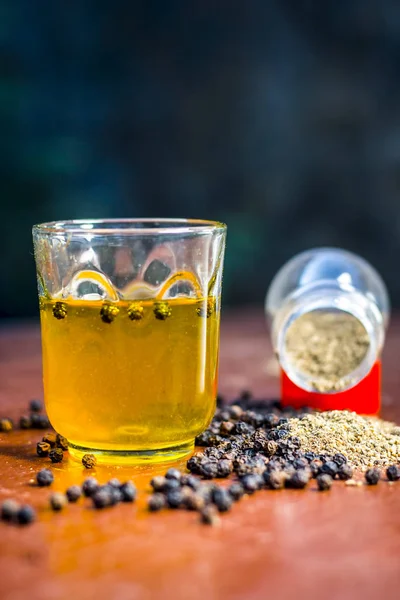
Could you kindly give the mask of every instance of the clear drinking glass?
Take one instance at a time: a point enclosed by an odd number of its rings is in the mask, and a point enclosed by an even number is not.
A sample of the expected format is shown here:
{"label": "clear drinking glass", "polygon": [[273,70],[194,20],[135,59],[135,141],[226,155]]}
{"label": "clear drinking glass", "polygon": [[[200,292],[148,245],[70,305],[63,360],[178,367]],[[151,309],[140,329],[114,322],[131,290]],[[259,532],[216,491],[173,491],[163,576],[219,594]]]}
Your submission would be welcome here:
{"label": "clear drinking glass", "polygon": [[195,220],[174,220],[127,219],[123,220],[85,220],[45,223],[33,227],[33,233],[38,283],[42,338],[44,393],[47,412],[54,429],[69,439],[71,454],[79,459],[86,452],[94,453],[102,462],[156,462],[184,456],[193,449],[195,437],[207,427],[215,410],[219,343],[220,300],[226,227],[223,223]]}

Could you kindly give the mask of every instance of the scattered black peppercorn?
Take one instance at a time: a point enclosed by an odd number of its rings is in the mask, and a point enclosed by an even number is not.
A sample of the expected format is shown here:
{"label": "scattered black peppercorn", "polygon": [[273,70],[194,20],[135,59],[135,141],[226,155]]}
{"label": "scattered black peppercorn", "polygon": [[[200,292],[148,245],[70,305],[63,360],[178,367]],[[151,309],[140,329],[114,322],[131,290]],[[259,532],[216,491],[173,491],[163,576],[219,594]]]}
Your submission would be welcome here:
{"label": "scattered black peppercorn", "polygon": [[32,427],[31,418],[32,417],[28,416],[25,415],[21,417],[19,423],[21,429],[29,429]]}
{"label": "scattered black peppercorn", "polygon": [[36,518],[36,514],[34,510],[31,506],[27,505],[22,505],[19,509],[16,516],[17,522],[22,525],[26,525],[32,523]]}
{"label": "scattered black peppercorn", "polygon": [[173,509],[177,509],[183,505],[184,499],[182,493],[179,489],[175,489],[177,490],[172,490],[167,493],[166,498],[168,506]]}
{"label": "scattered black peppercorn", "polygon": [[82,491],[85,497],[91,497],[97,490],[99,486],[97,481],[94,477],[90,477],[86,479],[85,480],[82,485]]}
{"label": "scattered black peppercorn", "polygon": [[316,481],[317,481],[318,489],[321,491],[325,491],[330,490],[333,482],[333,479],[329,474],[325,473],[321,473],[321,474],[317,476]]}
{"label": "scattered black peppercorn", "polygon": [[206,461],[201,464],[200,469],[200,474],[206,479],[211,479],[217,477],[218,473],[218,467],[216,462],[210,461]]}
{"label": "scattered black peppercorn", "polygon": [[334,479],[337,474],[339,469],[337,463],[333,461],[327,461],[321,466],[320,473],[325,473],[329,475]]}
{"label": "scattered black peppercorn", "polygon": [[0,420],[0,432],[10,433],[13,429],[13,423],[11,419],[7,418],[4,418]]}
{"label": "scattered black peppercorn", "polygon": [[39,430],[47,429],[51,426],[49,421],[46,415],[42,414],[34,413],[33,412],[30,418],[31,426],[32,429],[41,429]]}
{"label": "scattered black peppercorn", "polygon": [[78,501],[82,494],[82,490],[80,486],[78,485],[71,485],[66,491],[66,495],[70,503],[74,503]]}
{"label": "scattered black peppercorn", "polygon": [[166,480],[167,479],[175,479],[178,481],[182,480],[181,479],[181,473],[178,469],[174,468],[169,468],[165,475]]}
{"label": "scattered black peppercorn", "polygon": [[97,461],[96,457],[92,454],[84,454],[82,458],[82,462],[83,466],[87,469],[91,469],[95,467],[97,463]]}
{"label": "scattered black peppercorn", "polygon": [[296,459],[295,460],[293,463],[293,467],[296,469],[304,469],[309,468],[309,463],[306,458],[301,457]]}
{"label": "scattered black peppercorn", "polygon": [[275,490],[280,490],[284,488],[286,480],[288,476],[285,472],[281,470],[274,469],[270,471],[266,471],[263,475],[265,483],[270,489]]}
{"label": "scattered black peppercorn", "polygon": [[51,448],[50,444],[46,442],[42,441],[43,442],[38,442],[36,448],[37,455],[40,457],[47,457]]}
{"label": "scattered black peppercorn", "polygon": [[243,487],[241,483],[239,482],[234,482],[228,489],[229,494],[230,494],[234,501],[236,501],[240,500],[243,496],[245,492]]}
{"label": "scattered black peppercorn", "polygon": [[337,464],[339,468],[346,463],[347,463],[347,458],[341,453],[336,453],[333,457],[332,461],[333,460]]}
{"label": "scattered black peppercorn", "polygon": [[343,481],[350,480],[353,476],[353,470],[351,466],[347,463],[345,463],[340,466],[339,465],[338,474],[338,478]]}
{"label": "scattered black peppercorn", "polygon": [[225,512],[230,510],[232,506],[233,500],[227,490],[221,488],[217,488],[213,493],[213,502],[216,506],[219,512]]}
{"label": "scattered black peppercorn", "polygon": [[103,322],[109,324],[111,324],[118,315],[119,313],[119,308],[116,306],[111,304],[105,303],[102,307],[100,311],[100,315]]}
{"label": "scattered black peppercorn", "polygon": [[371,468],[366,471],[365,476],[366,482],[370,485],[377,485],[380,479],[381,473],[379,469],[377,468]]}
{"label": "scattered black peppercorn", "polygon": [[51,470],[47,469],[42,469],[37,473],[36,478],[38,485],[42,487],[45,486],[49,486],[53,483],[54,479],[54,476]]}
{"label": "scattered black peppercorn", "polygon": [[29,410],[36,413],[41,412],[41,411],[43,408],[42,402],[38,399],[32,399],[29,404]]}
{"label": "scattered black peppercorn", "polygon": [[109,486],[110,490],[111,504],[111,506],[113,506],[121,502],[122,502],[123,498],[121,490],[112,486]]}
{"label": "scattered black peppercorn", "polygon": [[56,436],[55,445],[65,451],[67,451],[69,446],[68,439],[63,436],[57,433]]}
{"label": "scattered black peppercorn", "polygon": [[108,485],[114,488],[119,489],[121,486],[121,482],[116,478],[112,478],[112,479],[108,481]]}
{"label": "scattered black peppercorn", "polygon": [[184,499],[184,506],[185,506],[187,510],[195,511],[199,511],[204,507],[206,503],[204,498],[201,494],[193,493],[189,495]]}
{"label": "scattered black peppercorn", "polygon": [[194,490],[197,490],[201,485],[201,481],[192,475],[183,475],[181,479],[181,483],[188,486]]}
{"label": "scattered black peppercorn", "polygon": [[290,488],[295,489],[304,489],[307,485],[310,479],[310,474],[307,470],[303,469],[298,469],[286,480],[285,485]]}
{"label": "scattered black peppercorn", "polygon": [[17,515],[20,505],[15,501],[11,499],[7,499],[2,503],[1,508],[0,515],[2,520],[8,522],[16,520]]}
{"label": "scattered black peppercorn", "polygon": [[111,506],[111,494],[109,490],[107,490],[99,488],[95,493],[91,496],[93,504],[96,509],[102,509]]}
{"label": "scattered black peppercorn", "polygon": [[166,499],[164,495],[160,493],[156,493],[152,495],[151,495],[148,501],[148,509],[153,512],[156,512],[161,510],[166,507]]}
{"label": "scattered black peppercorn", "polygon": [[400,478],[400,468],[396,465],[392,465],[388,467],[386,471],[386,475],[389,481],[398,481]]}
{"label": "scattered black peppercorn", "polygon": [[55,447],[56,443],[56,434],[51,432],[49,432],[43,436],[42,441],[50,445],[52,448]]}
{"label": "scattered black peppercorn", "polygon": [[221,459],[217,464],[217,477],[220,478],[225,478],[229,476],[233,471],[233,462],[227,459]]}
{"label": "scattered black peppercorn", "polygon": [[241,478],[241,483],[246,493],[251,494],[260,489],[264,483],[263,479],[260,475],[254,474],[248,474]]}
{"label": "scattered black peppercorn", "polygon": [[270,457],[274,455],[275,455],[278,450],[279,447],[277,443],[276,442],[272,440],[268,440],[265,446],[264,447],[265,454]]}
{"label": "scattered black peppercorn", "polygon": [[221,435],[225,436],[229,436],[235,428],[235,424],[231,421],[222,421],[219,430]]}
{"label": "scattered black peppercorn", "polygon": [[172,312],[170,307],[168,303],[164,301],[159,301],[154,303],[154,307],[153,310],[155,317],[159,320],[165,320],[169,317],[171,316]]}
{"label": "scattered black peppercorn", "polygon": [[175,479],[166,479],[165,482],[163,490],[164,493],[169,493],[167,492],[178,490],[181,486],[181,485],[179,481]]}
{"label": "scattered black peppercorn", "polygon": [[155,492],[160,492],[164,491],[166,480],[166,478],[162,476],[154,476],[150,482],[150,484]]}
{"label": "scattered black peppercorn", "polygon": [[132,482],[127,482],[123,484],[122,484],[120,488],[120,489],[122,496],[122,501],[125,502],[134,502],[136,498],[137,492],[136,488]]}
{"label": "scattered black peppercorn", "polygon": [[66,505],[68,501],[66,495],[59,492],[54,492],[50,497],[50,504],[51,508],[55,511],[61,511]]}
{"label": "scattered black peppercorn", "polygon": [[135,301],[130,304],[128,308],[128,315],[131,321],[138,321],[142,319],[144,314],[144,309],[141,303],[137,301]]}
{"label": "scattered black peppercorn", "polygon": [[67,306],[65,303],[61,302],[56,302],[53,307],[53,314],[55,318],[60,320],[65,318],[67,315]]}
{"label": "scattered black peppercorn", "polygon": [[216,508],[214,506],[208,505],[203,508],[200,513],[200,521],[204,524],[216,526],[220,522]]}
{"label": "scattered black peppercorn", "polygon": [[320,472],[320,471],[324,463],[319,459],[315,459],[311,461],[309,466],[311,471],[312,477],[315,479]]}
{"label": "scattered black peppercorn", "polygon": [[49,457],[52,463],[59,463],[63,461],[64,456],[63,452],[61,448],[52,448],[49,453]]}
{"label": "scattered black peppercorn", "polygon": [[304,458],[310,463],[316,458],[316,456],[314,452],[307,452],[304,454]]}

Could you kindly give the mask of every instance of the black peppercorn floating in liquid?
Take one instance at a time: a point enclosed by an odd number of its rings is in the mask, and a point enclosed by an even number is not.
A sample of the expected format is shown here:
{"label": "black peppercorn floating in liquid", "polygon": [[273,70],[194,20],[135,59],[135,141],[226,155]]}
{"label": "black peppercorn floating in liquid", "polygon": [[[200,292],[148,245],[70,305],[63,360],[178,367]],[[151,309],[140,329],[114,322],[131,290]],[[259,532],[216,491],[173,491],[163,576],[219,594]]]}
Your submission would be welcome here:
{"label": "black peppercorn floating in liquid", "polygon": [[164,301],[158,301],[154,303],[154,305],[153,311],[157,320],[165,320],[169,317],[171,316],[172,312],[168,302]]}
{"label": "black peppercorn floating in liquid", "polygon": [[131,321],[138,321],[142,319],[144,315],[144,309],[140,302],[133,302],[129,305],[128,310],[128,315]]}
{"label": "black peppercorn floating in liquid", "polygon": [[53,315],[56,319],[60,320],[64,319],[67,315],[67,306],[65,303],[61,302],[56,302],[53,307]]}
{"label": "black peppercorn floating in liquid", "polygon": [[111,324],[118,315],[119,313],[119,309],[118,307],[108,303],[104,303],[100,311],[100,315],[103,322],[109,324]]}

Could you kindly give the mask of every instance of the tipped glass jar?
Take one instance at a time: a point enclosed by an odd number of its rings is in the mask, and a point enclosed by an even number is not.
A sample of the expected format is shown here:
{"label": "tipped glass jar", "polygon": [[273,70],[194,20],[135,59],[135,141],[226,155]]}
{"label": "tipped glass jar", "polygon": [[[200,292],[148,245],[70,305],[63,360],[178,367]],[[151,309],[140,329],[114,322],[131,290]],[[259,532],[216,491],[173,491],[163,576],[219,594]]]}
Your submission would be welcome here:
{"label": "tipped glass jar", "polygon": [[265,307],[270,325],[273,347],[282,370],[283,384],[288,380],[293,384],[291,390],[302,391],[306,400],[306,393],[335,395],[354,389],[365,380],[379,362],[389,318],[389,300],[385,285],[377,271],[361,257],[341,249],[331,248],[318,248],[301,253],[284,265],[274,278],[267,294]]}

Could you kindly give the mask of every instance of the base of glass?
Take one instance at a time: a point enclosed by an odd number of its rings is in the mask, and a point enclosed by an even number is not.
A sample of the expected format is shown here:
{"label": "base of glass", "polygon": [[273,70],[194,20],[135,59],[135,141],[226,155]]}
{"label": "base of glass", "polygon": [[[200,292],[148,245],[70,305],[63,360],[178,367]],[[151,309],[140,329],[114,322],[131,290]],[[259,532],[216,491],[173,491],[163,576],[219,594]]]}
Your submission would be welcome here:
{"label": "base of glass", "polygon": [[98,464],[124,465],[153,464],[176,461],[192,453],[194,449],[194,441],[157,450],[107,450],[85,447],[76,445],[70,442],[69,445],[69,454],[72,458],[81,462],[82,458],[85,454],[93,454],[96,458]]}

